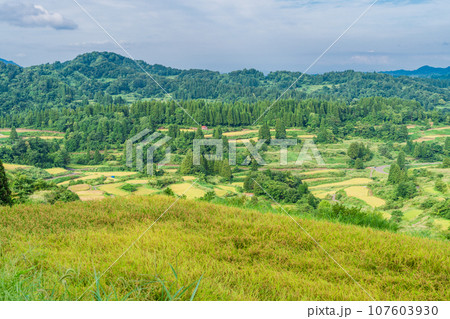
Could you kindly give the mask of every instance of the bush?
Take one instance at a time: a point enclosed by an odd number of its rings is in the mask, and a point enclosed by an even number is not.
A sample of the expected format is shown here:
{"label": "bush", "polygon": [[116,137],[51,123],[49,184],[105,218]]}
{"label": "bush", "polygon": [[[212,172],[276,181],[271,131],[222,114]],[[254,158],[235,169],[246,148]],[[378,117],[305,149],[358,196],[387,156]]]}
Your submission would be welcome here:
{"label": "bush", "polygon": [[138,190],[138,187],[136,185],[132,184],[125,184],[120,188],[123,190],[129,192],[134,192]]}
{"label": "bush", "polygon": [[441,180],[443,179],[437,179],[435,182],[435,184],[434,188],[438,191],[442,193],[445,193],[447,190],[447,185],[446,183]]}
{"label": "bush", "polygon": [[168,187],[163,190],[163,194],[170,196],[174,196],[175,195],[173,191],[170,187]]}
{"label": "bush", "polygon": [[355,207],[346,207],[341,204],[334,204],[331,209],[316,209],[316,216],[323,219],[333,220],[344,223],[370,227],[387,230],[394,231],[398,230],[398,224],[392,221],[387,220],[383,217],[381,213],[377,212],[369,212],[363,211],[359,208]]}
{"label": "bush", "polygon": [[405,182],[401,182],[397,185],[396,190],[396,195],[397,197],[406,198],[413,198],[417,193],[417,189],[415,183],[411,181],[407,181]]}

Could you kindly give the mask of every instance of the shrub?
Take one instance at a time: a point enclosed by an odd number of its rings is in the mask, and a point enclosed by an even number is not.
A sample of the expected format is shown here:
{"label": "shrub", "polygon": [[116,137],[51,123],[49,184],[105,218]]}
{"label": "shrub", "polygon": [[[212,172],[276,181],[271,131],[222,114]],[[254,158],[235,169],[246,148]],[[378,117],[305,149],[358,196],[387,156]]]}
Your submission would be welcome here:
{"label": "shrub", "polygon": [[398,228],[398,224],[392,221],[387,220],[383,217],[381,213],[377,212],[368,212],[364,211],[359,208],[355,207],[346,207],[341,204],[334,204],[331,209],[316,209],[316,216],[323,219],[333,220],[344,223],[357,225],[371,227],[379,229],[384,229],[392,231],[396,231]]}
{"label": "shrub", "polygon": [[138,187],[136,185],[130,184],[125,184],[120,188],[123,190],[129,192],[134,192],[138,190]]}

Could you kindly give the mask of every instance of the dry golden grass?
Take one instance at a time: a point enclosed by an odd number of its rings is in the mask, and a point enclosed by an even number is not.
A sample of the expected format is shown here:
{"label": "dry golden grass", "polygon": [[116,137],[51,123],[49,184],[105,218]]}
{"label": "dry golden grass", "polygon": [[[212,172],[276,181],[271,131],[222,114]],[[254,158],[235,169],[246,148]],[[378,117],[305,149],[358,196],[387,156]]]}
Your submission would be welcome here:
{"label": "dry golden grass", "polygon": [[169,186],[173,191],[175,194],[180,195],[184,194],[187,198],[191,199],[195,198],[199,198],[205,195],[206,193],[205,191],[199,188],[195,185],[191,187],[192,183],[183,183],[179,184],[173,184]]}
{"label": "dry golden grass", "polygon": [[44,170],[53,175],[57,175],[69,172],[69,171],[65,170],[67,169],[61,168],[49,168],[51,169],[46,169]]}
{"label": "dry golden grass", "polygon": [[386,202],[383,199],[370,195],[370,191],[367,187],[361,186],[352,186],[344,189],[348,197],[349,196],[354,197],[362,200],[372,207],[379,207],[385,205]]}
{"label": "dry golden grass", "polygon": [[326,188],[331,188],[343,186],[358,185],[366,185],[373,181],[372,180],[368,178],[354,178],[352,179],[340,182],[323,184],[315,186],[310,187],[311,189]]}
{"label": "dry golden grass", "polygon": [[234,182],[230,185],[232,185],[236,187],[243,187],[244,185],[244,183],[242,182]]}
{"label": "dry golden grass", "polygon": [[192,176],[184,176],[182,177],[184,181],[192,181],[196,179],[196,177]]}
{"label": "dry golden grass", "polygon": [[[196,296],[196,300],[369,300],[368,295],[300,229],[288,216],[245,210],[195,201],[179,200],[105,275],[100,281],[108,294],[115,290],[120,297],[132,292],[141,281],[147,280],[157,273],[169,279],[171,271],[168,264],[177,265],[177,271],[183,282],[191,283],[203,276]],[[174,197],[160,196],[145,197],[133,196],[125,200],[120,198],[52,205],[19,205],[12,207],[0,207],[0,240],[3,244],[0,265],[21,255],[12,271],[19,273],[30,268],[29,260],[37,271],[41,271],[45,280],[43,289],[54,290],[56,295],[62,295],[66,288],[75,299],[93,283],[94,268],[99,273],[107,269],[174,201]],[[294,217],[375,300],[450,300],[450,255],[449,243],[342,224],[304,220]],[[76,269],[76,275],[66,278],[65,288],[59,279],[66,273],[67,269]],[[155,294],[133,295],[137,299],[154,300]],[[83,299],[93,299],[89,291]]]}

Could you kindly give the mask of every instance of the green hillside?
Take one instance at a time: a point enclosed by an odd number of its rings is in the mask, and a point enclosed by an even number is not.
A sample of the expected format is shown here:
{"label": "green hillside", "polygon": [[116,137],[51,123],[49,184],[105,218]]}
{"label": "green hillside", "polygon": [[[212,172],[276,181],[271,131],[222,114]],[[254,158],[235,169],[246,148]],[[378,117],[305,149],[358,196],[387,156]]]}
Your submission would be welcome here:
{"label": "green hillside", "polygon": [[[240,209],[181,199],[112,267],[100,281],[100,288],[88,288],[94,280],[94,273],[100,274],[173,203],[174,197],[157,196],[149,197],[132,196],[127,199],[115,198],[88,202],[58,203],[54,205],[21,205],[0,208],[0,300],[30,299],[75,299],[88,289],[83,299],[92,300],[94,296],[91,291],[97,290],[97,299],[120,299],[160,300],[168,297],[162,286],[162,282],[172,295],[180,288],[192,284],[180,299],[189,299],[194,292],[196,284],[200,283],[195,295],[195,300],[370,300],[369,296],[287,216]],[[295,218],[352,277],[376,300],[449,300],[450,251],[448,242],[435,241],[354,226]]]}
{"label": "green hillside", "polygon": [[[145,72],[151,75],[169,93],[177,100],[203,99],[231,102],[237,101],[254,102],[264,100],[276,100],[302,73],[296,72],[276,71],[266,75],[254,69],[246,69],[223,74],[208,70],[183,70],[157,65],[150,65],[143,61],[137,62],[114,53],[106,52],[93,52],[84,54],[64,63],[58,62],[23,68],[13,65],[0,63],[0,111],[21,110],[60,107],[73,107],[95,102],[108,105],[113,103],[120,104],[145,99],[164,99],[168,96]],[[338,99],[349,104],[355,99],[376,96],[418,100],[426,109],[444,105],[450,100],[449,80],[409,78],[408,77],[396,78],[388,74],[346,71],[304,76],[282,97],[295,99],[314,98]]]}

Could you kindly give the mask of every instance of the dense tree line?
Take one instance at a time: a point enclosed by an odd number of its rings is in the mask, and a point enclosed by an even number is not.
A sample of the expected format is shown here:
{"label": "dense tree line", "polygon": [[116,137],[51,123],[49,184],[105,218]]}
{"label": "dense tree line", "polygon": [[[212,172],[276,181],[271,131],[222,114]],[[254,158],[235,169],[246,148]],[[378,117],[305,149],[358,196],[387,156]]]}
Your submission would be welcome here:
{"label": "dense tree line", "polygon": [[[19,113],[1,114],[0,119],[0,127],[24,127],[40,129],[50,129],[67,133],[64,140],[67,151],[71,152],[88,148],[102,150],[108,145],[116,146],[124,144],[125,140],[146,128],[154,130],[163,125],[196,126],[193,120],[183,110],[190,114],[202,125],[237,127],[252,125],[267,109],[271,104],[270,100],[253,103],[237,102],[233,103],[209,102],[202,100],[180,101],[181,108],[174,102],[150,101],[136,102],[130,106],[113,104],[107,105],[96,104],[82,106],[75,108],[30,109]],[[330,143],[350,135],[357,135],[362,137],[404,142],[408,136],[406,124],[432,120],[436,123],[450,124],[450,116],[438,111],[427,112],[416,102],[397,99],[373,98],[365,98],[348,105],[341,102],[311,99],[305,100],[282,100],[272,107],[259,124],[265,126],[260,136],[269,137],[266,127],[276,127],[275,137],[285,137],[285,127],[297,127],[319,132],[317,142]],[[189,140],[192,136],[182,134],[182,138]]]}
{"label": "dense tree line", "polygon": [[66,149],[59,144],[56,140],[49,141],[37,137],[25,140],[19,138],[15,139],[11,139],[11,144],[2,146],[0,148],[0,160],[10,163],[16,163],[44,168],[55,167],[65,167],[70,161],[70,156]]}
{"label": "dense tree line", "polygon": [[317,206],[317,200],[310,192],[306,183],[303,183],[301,179],[297,176],[292,175],[290,172],[277,172],[269,170],[265,170],[264,172],[250,172],[244,182],[244,190],[258,195],[267,196],[268,193],[274,200],[289,203],[296,203],[303,199],[314,208]]}
{"label": "dense tree line", "polygon": [[[0,111],[13,111],[31,109],[49,109],[55,107],[75,107],[85,105],[91,101],[103,104],[122,104],[130,95],[139,100],[145,98],[163,99],[166,95],[161,89],[134,61],[114,53],[102,52],[94,52],[81,55],[70,61],[22,68],[16,65],[0,63]],[[281,71],[273,72],[266,75],[254,69],[236,71],[224,74],[207,70],[182,70],[156,65],[150,65],[142,61],[138,61],[139,65],[149,73],[177,100],[205,99],[231,102],[240,101],[252,103],[263,100],[276,100],[302,73]],[[387,74],[347,71],[343,72],[332,72],[319,75],[304,75],[282,98],[300,99],[311,98],[340,100],[345,103],[350,103],[356,99],[375,96],[396,97],[418,101],[425,109],[431,109],[450,100],[449,80],[436,80],[404,77],[396,78]],[[309,90],[312,85],[315,90]]]}

